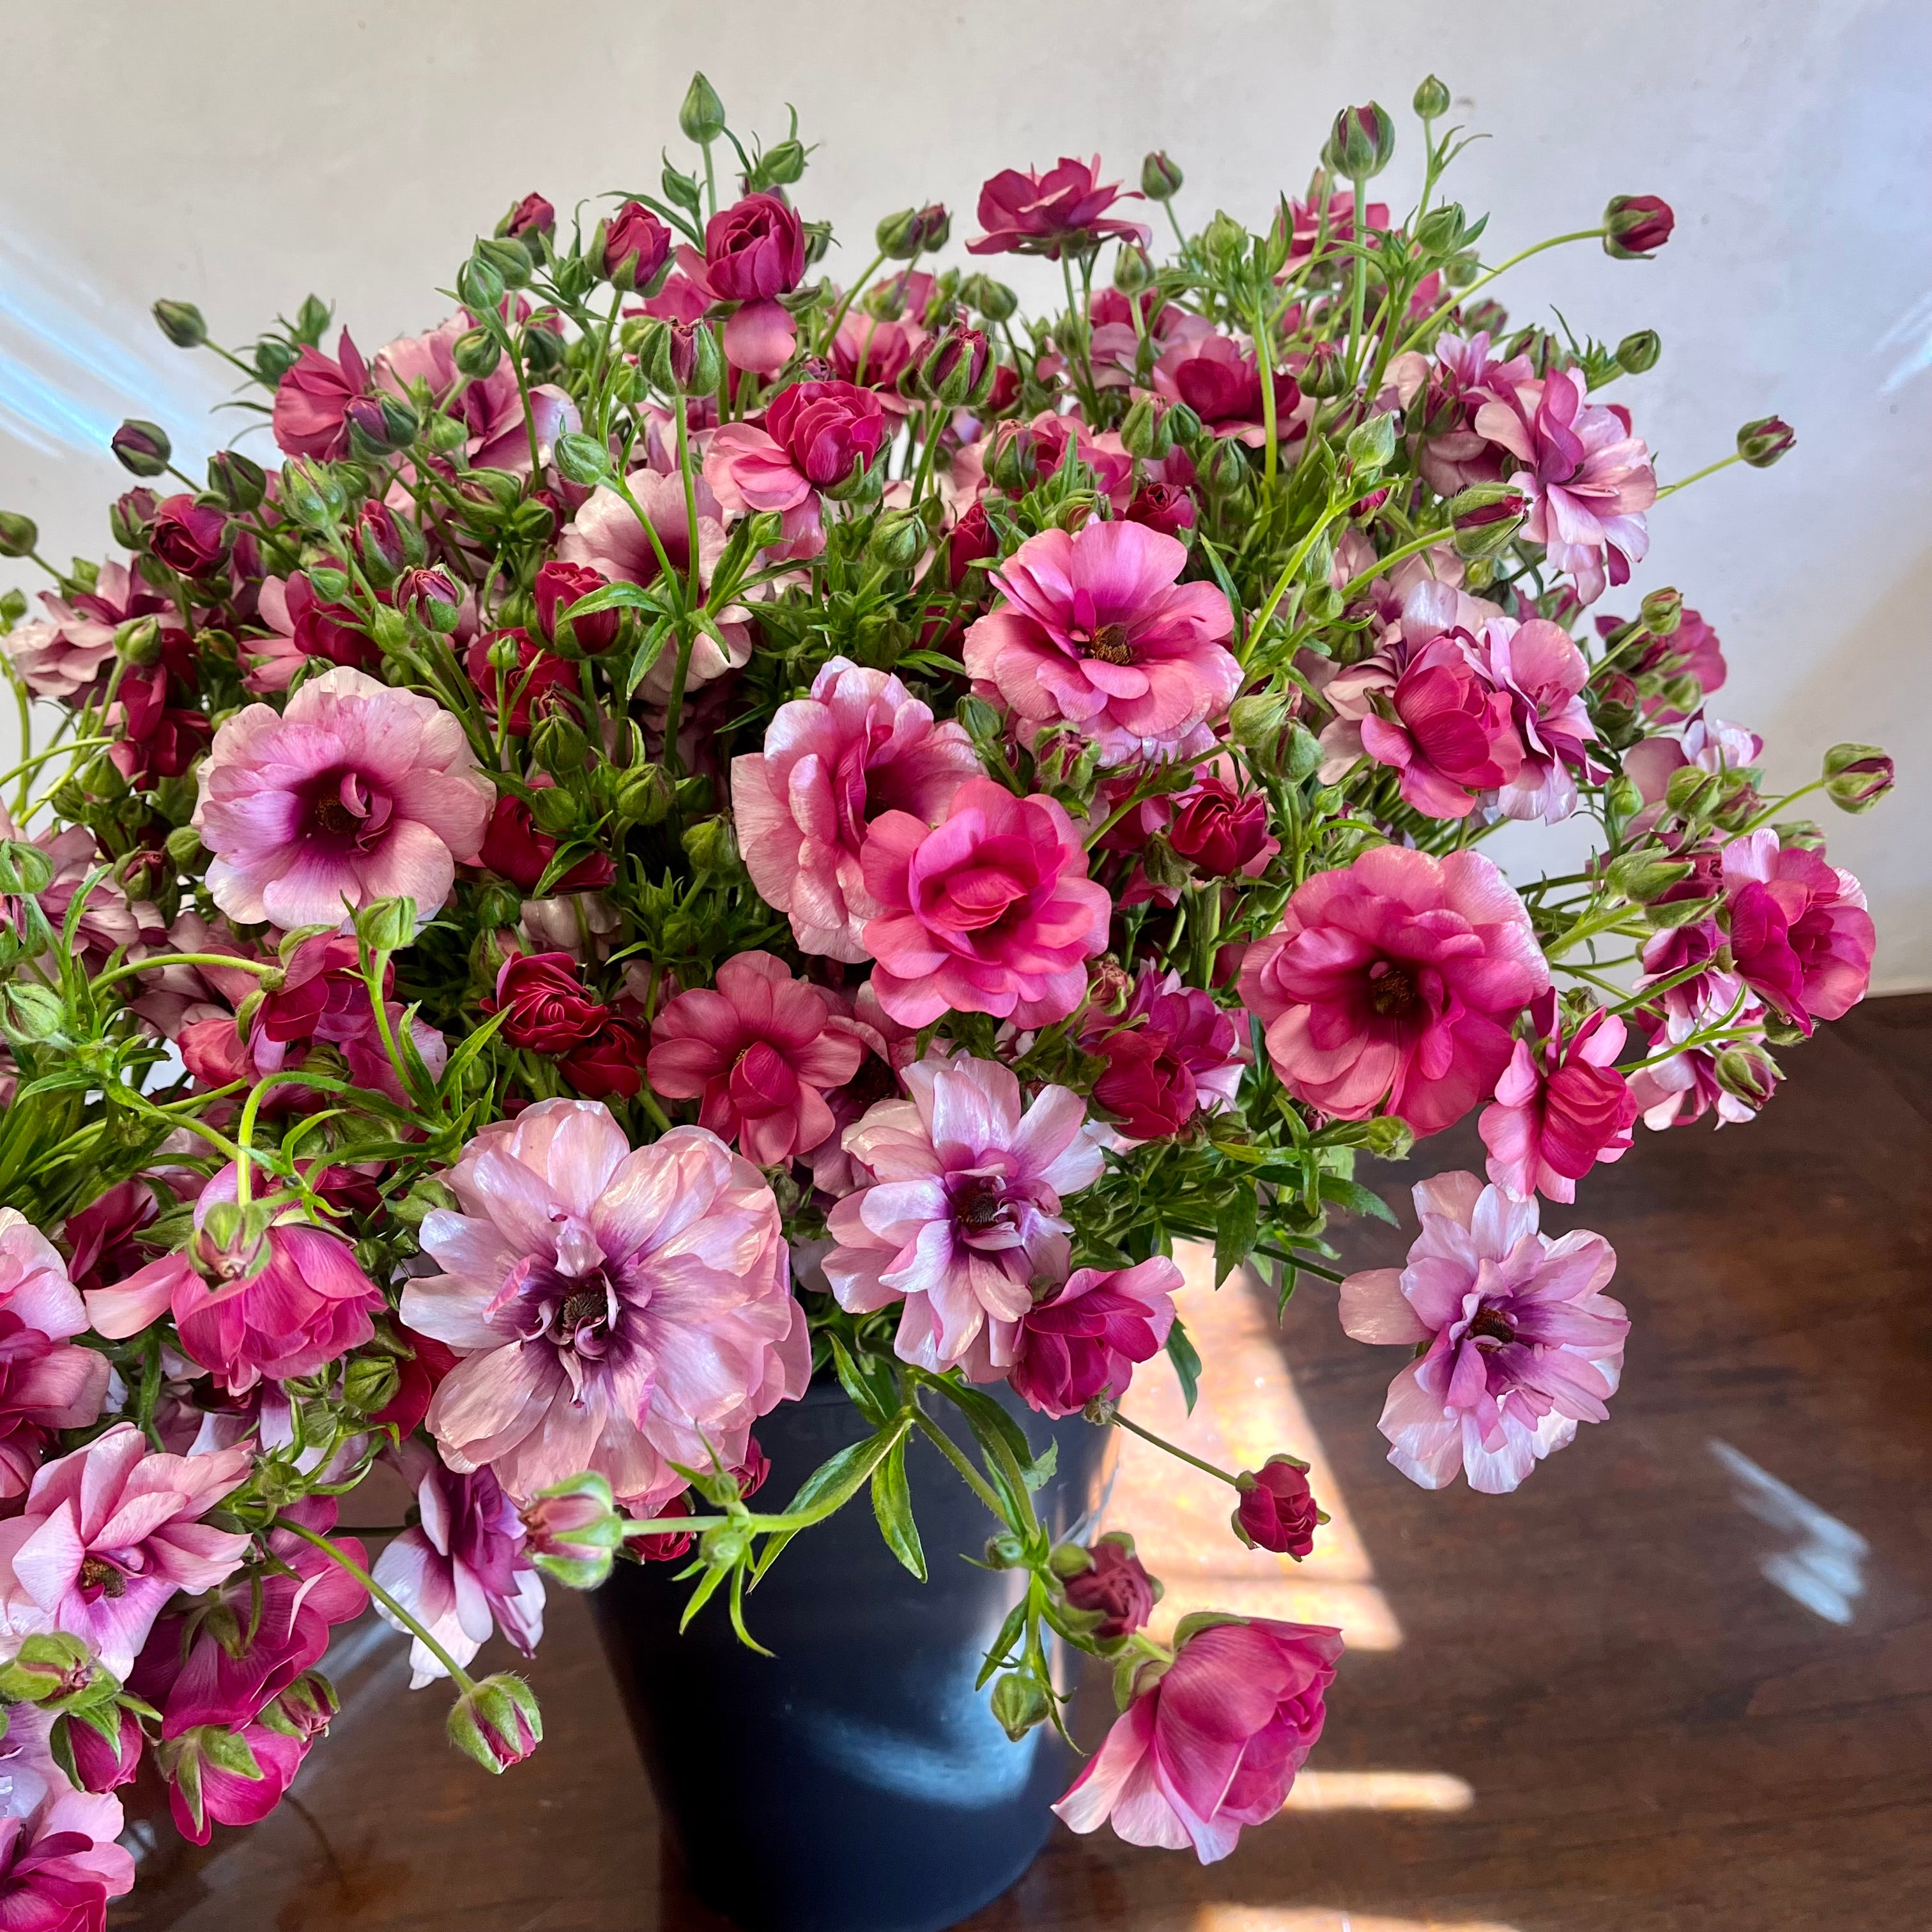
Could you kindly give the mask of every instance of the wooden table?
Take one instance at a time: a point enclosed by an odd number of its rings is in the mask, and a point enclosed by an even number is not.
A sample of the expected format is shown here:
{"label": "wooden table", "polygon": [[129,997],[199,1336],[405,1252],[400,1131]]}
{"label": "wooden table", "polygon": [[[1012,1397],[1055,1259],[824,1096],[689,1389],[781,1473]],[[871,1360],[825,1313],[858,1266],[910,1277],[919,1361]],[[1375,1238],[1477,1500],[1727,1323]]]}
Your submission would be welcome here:
{"label": "wooden table", "polygon": [[[1179,1607],[1211,1599],[1276,1616],[1333,1614],[1352,1631],[1323,1742],[1289,1809],[1217,1867],[1060,1832],[1021,1885],[970,1922],[974,1932],[1099,1927],[1144,1932],[1756,1932],[1932,1924],[1932,995],[1876,1001],[1786,1057],[1787,1088],[1756,1124],[1649,1136],[1545,1225],[1590,1225],[1612,1240],[1634,1328],[1612,1419],[1542,1466],[1513,1498],[1419,1491],[1387,1466],[1374,1424],[1396,1358],[1340,1335],[1329,1288],[1304,1288],[1279,1332],[1252,1290],[1189,1291],[1217,1386],[1192,1438],[1256,1457],[1276,1446],[1311,1455],[1336,1524],[1304,1570],[1232,1546],[1222,1502],[1127,1460],[1120,1508]],[[376,1634],[341,1660],[344,1713],[278,1815],[199,1852],[148,1826],[141,1884],[110,1924],[161,1932],[648,1932],[650,1928],[716,1929],[665,1867],[656,1814],[580,1601],[558,1589],[532,1680],[544,1702],[548,1741],[532,1763],[493,1780],[443,1747],[444,1696],[408,1694],[400,1642]],[[1426,1148],[1422,1169],[1481,1164],[1474,1132],[1460,1130]],[[1396,1260],[1408,1232],[1352,1230],[1352,1264]],[[1406,1209],[1407,1171],[1378,1166],[1364,1177]],[[1162,1377],[1141,1398],[1168,1423],[1179,1417]],[[1095,1699],[1082,1708],[1095,1736],[1107,1710]]]}

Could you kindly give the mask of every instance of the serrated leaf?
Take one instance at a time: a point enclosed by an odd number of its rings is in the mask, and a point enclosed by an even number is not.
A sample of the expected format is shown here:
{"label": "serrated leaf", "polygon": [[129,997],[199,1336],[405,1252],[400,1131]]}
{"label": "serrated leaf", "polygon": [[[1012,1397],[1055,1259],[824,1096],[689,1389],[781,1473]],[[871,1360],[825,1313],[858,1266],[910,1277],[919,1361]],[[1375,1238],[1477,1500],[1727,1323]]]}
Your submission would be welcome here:
{"label": "serrated leaf", "polygon": [[981,1689],[1007,1661],[1012,1647],[1024,1628],[1027,1606],[1024,1598],[1012,1609],[986,1652],[983,1666],[976,1680],[975,1690]]}
{"label": "serrated leaf", "polygon": [[1038,1492],[1057,1472],[1058,1446],[1057,1439],[1050,1439],[1045,1450],[1022,1472],[1028,1491]]}
{"label": "serrated leaf", "polygon": [[1258,1225],[1258,1200],[1252,1184],[1242,1184],[1222,1207],[1215,1225],[1215,1284],[1217,1288],[1246,1262],[1255,1246]]}
{"label": "serrated leaf", "polygon": [[922,1583],[927,1580],[926,1562],[913,1514],[905,1466],[905,1440],[902,1436],[873,1473],[872,1485],[872,1506],[885,1542],[903,1567]]}
{"label": "serrated leaf", "polygon": [[1187,1412],[1191,1414],[1196,1400],[1202,1360],[1178,1316],[1169,1330],[1166,1349],[1180,1383]]}

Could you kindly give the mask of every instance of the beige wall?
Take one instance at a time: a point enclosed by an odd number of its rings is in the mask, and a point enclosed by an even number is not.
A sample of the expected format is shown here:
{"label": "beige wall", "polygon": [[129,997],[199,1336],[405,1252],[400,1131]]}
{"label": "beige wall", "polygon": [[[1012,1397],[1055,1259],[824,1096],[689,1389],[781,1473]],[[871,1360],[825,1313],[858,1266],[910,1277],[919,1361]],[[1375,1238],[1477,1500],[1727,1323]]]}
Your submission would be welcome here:
{"label": "beige wall", "polygon": [[1904,780],[1888,808],[1832,826],[1833,856],[1865,879],[1880,924],[1881,985],[1932,984],[1932,8],[1922,0],[1629,0],[1588,8],[1342,0],[816,0],[786,4],[437,1],[13,0],[0,14],[10,209],[0,230],[0,502],[38,515],[54,548],[100,552],[118,473],[97,440],[125,412],[162,418],[191,455],[210,447],[198,414],[226,392],[214,362],[170,350],[146,318],[155,295],[191,298],[235,340],[314,288],[334,300],[365,348],[430,322],[469,236],[530,187],[557,202],[652,181],[688,73],[704,66],[742,128],[781,135],[787,100],[820,148],[801,198],[852,238],[848,273],[878,213],[930,195],[952,203],[964,236],[978,181],[997,166],[1096,151],[1130,178],[1147,147],[1164,143],[1189,170],[1184,211],[1262,218],[1277,186],[1300,186],[1336,108],[1374,95],[1405,113],[1391,198],[1412,194],[1417,152],[1406,99],[1426,70],[1451,85],[1459,117],[1492,134],[1459,164],[1451,192],[1492,215],[1498,250],[1592,221],[1612,192],[1660,192],[1678,208],[1678,236],[1655,262],[1618,265],[1586,247],[1539,259],[1508,291],[1519,317],[1544,319],[1548,304],[1607,340],[1649,324],[1666,344],[1660,368],[1624,389],[1668,479],[1725,452],[1738,422],[1777,409],[1798,427],[1799,450],[1772,472],[1728,472],[1660,510],[1640,589],[1673,582],[1718,628],[1735,670],[1717,708],[1770,738],[1773,776],[1796,783],[1837,739],[1881,740],[1899,755]]}

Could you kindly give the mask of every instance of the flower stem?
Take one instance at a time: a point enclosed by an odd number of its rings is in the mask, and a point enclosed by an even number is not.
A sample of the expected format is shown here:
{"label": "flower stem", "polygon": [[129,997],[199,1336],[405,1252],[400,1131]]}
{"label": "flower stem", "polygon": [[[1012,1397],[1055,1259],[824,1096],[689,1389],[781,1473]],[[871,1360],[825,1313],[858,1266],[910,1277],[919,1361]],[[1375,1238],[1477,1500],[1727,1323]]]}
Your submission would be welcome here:
{"label": "flower stem", "polygon": [[1460,290],[1423,319],[1403,340],[1396,353],[1402,353],[1424,338],[1437,324],[1480,290],[1517,265],[1545,250],[1575,242],[1600,238],[1604,232],[1600,226],[1594,230],[1573,232],[1546,239],[1509,258]]}
{"label": "flower stem", "polygon": [[1114,1423],[1180,1460],[1232,1486],[1239,1487],[1238,1478],[1139,1425],[1117,1411],[1113,1418]]}
{"label": "flower stem", "polygon": [[1664,498],[1743,460],[1740,454],[1735,452],[1668,484],[1661,486],[1658,489],[1655,500],[1660,501]]}

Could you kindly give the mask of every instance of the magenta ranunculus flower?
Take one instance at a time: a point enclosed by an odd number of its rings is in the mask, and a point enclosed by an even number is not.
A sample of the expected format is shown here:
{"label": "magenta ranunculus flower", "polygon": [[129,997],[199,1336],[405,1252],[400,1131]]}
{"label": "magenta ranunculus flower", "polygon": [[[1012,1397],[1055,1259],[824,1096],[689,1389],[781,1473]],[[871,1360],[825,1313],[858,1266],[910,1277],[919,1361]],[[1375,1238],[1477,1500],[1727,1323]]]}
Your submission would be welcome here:
{"label": "magenta ranunculus flower", "polygon": [[1399,771],[1401,796],[1412,808],[1426,816],[1442,819],[1466,818],[1474,807],[1475,794],[1510,785],[1522,769],[1525,749],[1514,722],[1511,695],[1496,687],[1468,636],[1457,631],[1430,641],[1406,664],[1388,696],[1392,717],[1372,710],[1360,721],[1363,749],[1372,760]]}
{"label": "magenta ranunculus flower", "polygon": [[888,442],[898,418],[886,412],[877,394],[842,380],[800,382],[779,392],[766,408],[762,424],[728,422],[711,433],[704,453],[704,477],[724,509],[735,514],[776,510],[784,517],[782,555],[802,558],[814,554],[822,546],[820,493],[849,482]]}
{"label": "magenta ranunculus flower", "polygon": [[1055,1418],[1076,1413],[1098,1396],[1119,1402],[1128,1390],[1135,1366],[1150,1360],[1164,1346],[1175,1314],[1172,1297],[1182,1286],[1181,1272],[1172,1258],[1155,1256],[1130,1268],[1111,1271],[1088,1268],[1076,1270],[1062,1286],[1050,1289],[1021,1316],[1016,1358],[1007,1380],[1031,1408]]}
{"label": "magenta ranunculus flower", "polygon": [[89,1326],[86,1311],[57,1250],[15,1209],[0,1206],[0,1500],[25,1493],[54,1430],[88,1426],[98,1418],[108,1388],[109,1365],[104,1355],[70,1341]]}
{"label": "magenta ranunculus flower", "polygon": [[1478,1126],[1490,1156],[1486,1168],[1491,1181],[1519,1199],[1539,1192],[1555,1202],[1574,1202],[1576,1183],[1597,1163],[1615,1162],[1629,1149],[1638,1106],[1626,1079],[1616,1068],[1628,1031],[1623,1019],[1600,1008],[1592,1011],[1581,1025],[1566,1033],[1560,1028],[1555,993],[1540,994],[1530,1008],[1534,1042],[1519,1039]]}
{"label": "magenta ranunculus flower", "polygon": [[338,668],[304,684],[280,715],[266,704],[250,704],[223,724],[198,774],[200,791],[192,820],[214,857],[207,872],[208,887],[220,909],[242,923],[268,921],[284,928],[344,924],[350,913],[376,898],[407,896],[425,918],[442,906],[454,884],[455,864],[476,860],[496,796],[455,717],[428,698],[381,684],[356,670]]}
{"label": "magenta ranunculus flower", "polygon": [[1258,1618],[1186,1620],[1180,1628],[1174,1663],[1162,1672],[1143,1666],[1138,1694],[1054,1810],[1074,1831],[1086,1834],[1111,1821],[1116,1834],[1130,1844],[1178,1850],[1192,1847],[1204,1864],[1227,1856],[1245,1826],[1264,1822],[1276,1814],[1324,1726],[1325,1694],[1343,1646],[1339,1630]]}
{"label": "magenta ranunculus flower", "polygon": [[824,1272],[842,1307],[863,1313],[904,1302],[894,1347],[902,1358],[938,1372],[964,1361],[975,1380],[996,1380],[1018,1360],[1023,1318],[1034,1304],[1034,1283],[1065,1281],[1071,1261],[1060,1199],[1098,1178],[1104,1162],[1079,1097],[1066,1087],[1046,1086],[1027,1106],[1017,1078],[1004,1065],[968,1058],[931,1055],[903,1071],[908,1100],[879,1102],[844,1133],[845,1148],[874,1179],[832,1208],[827,1227],[836,1245],[824,1260]]}
{"label": "magenta ranunculus flower", "polygon": [[0,1628],[11,1639],[60,1630],[87,1642],[104,1669],[124,1681],[159,1612],[176,1592],[212,1589],[231,1574],[250,1546],[247,1534],[218,1530],[196,1520],[248,1478],[253,1456],[244,1445],[188,1457],[153,1452],[132,1423],[118,1423],[77,1451],[44,1466],[34,1478],[22,1513],[0,1525]]}
{"label": "magenta ranunculus flower", "polygon": [[1082,1045],[1106,1063],[1093,1089],[1094,1100],[1114,1118],[1122,1134],[1134,1140],[1162,1139],[1184,1131],[1198,1112],[1220,1112],[1232,1107],[1249,1054],[1243,1040],[1246,1016],[1220,1007],[1208,992],[1184,985],[1178,970],[1163,976],[1144,965],[1126,1007],[1117,1016],[1089,1011],[1082,1028]]}
{"label": "magenta ranunculus flower", "polygon": [[1530,502],[1522,535],[1546,545],[1551,566],[1570,575],[1583,603],[1593,602],[1610,584],[1624,584],[1648,548],[1645,513],[1656,500],[1657,485],[1648,451],[1621,406],[1587,404],[1583,374],[1572,369],[1505,383],[1499,380],[1475,413],[1476,433],[1510,453],[1523,466],[1508,479]]}
{"label": "magenta ranunculus flower", "polygon": [[1307,1466],[1292,1457],[1279,1454],[1270,1457],[1258,1472],[1244,1471],[1238,1481],[1238,1503],[1231,1517],[1231,1526],[1244,1544],[1287,1555],[1298,1562],[1311,1552],[1316,1529],[1330,1519],[1318,1506],[1307,1478]]}
{"label": "magenta ranunculus flower", "polygon": [[426,1420],[450,1467],[466,1472],[490,1465],[517,1499],[587,1469],[604,1475],[617,1496],[645,1512],[686,1486],[671,1464],[709,1468],[713,1452],[728,1466],[740,1460],[755,1418],[805,1388],[811,1366],[804,1316],[790,1293],[787,1250],[772,1192],[758,1171],[704,1128],[680,1126],[635,1151],[602,1102],[556,1099],[542,1102],[479,1132],[448,1178],[462,1211],[434,1210],[422,1222],[422,1249],[445,1272],[409,1283],[400,1310],[407,1326],[452,1348],[462,1359],[439,1386]]}
{"label": "magenta ranunculus flower", "polygon": [[1520,898],[1491,861],[1466,850],[1438,860],[1418,851],[1388,845],[1306,881],[1289,900],[1280,926],[1246,952],[1239,978],[1243,1002],[1264,1022],[1270,1058],[1292,1094],[1337,1119],[1364,1120],[1384,1107],[1422,1136],[1442,1130],[1490,1096],[1513,1052],[1510,1024],[1550,982],[1549,970]]}
{"label": "magenta ranunculus flower", "polygon": [[1076,1610],[1099,1613],[1101,1621],[1093,1628],[1092,1636],[1103,1642],[1123,1638],[1147,1624],[1162,1590],[1136,1554],[1132,1535],[1116,1531],[1100,1536],[1090,1546],[1090,1566],[1065,1580],[1067,1602]]}
{"label": "magenta ranunculus flower", "polygon": [[1388,1461],[1424,1488],[1442,1488],[1463,1470],[1472,1488],[1491,1494],[1512,1492],[1543,1457],[1570,1442],[1580,1421],[1602,1422],[1619,1381],[1628,1323],[1622,1306],[1600,1292],[1616,1270],[1616,1255],[1600,1235],[1578,1229],[1555,1240],[1540,1233],[1535,1200],[1518,1201],[1466,1172],[1434,1176],[1413,1190],[1422,1227],[1405,1268],[1358,1271],[1342,1282],[1339,1310],[1344,1330],[1359,1342],[1414,1346],[1421,1352],[1394,1378],[1378,1426],[1392,1445]]}
{"label": "magenta ranunculus flower", "polygon": [[668,1099],[700,1099],[700,1124],[726,1141],[735,1141],[746,1156],[761,1167],[776,1166],[818,1146],[832,1133],[835,1119],[824,1096],[854,1076],[868,1049],[857,1027],[835,1014],[818,988],[793,977],[782,962],[762,950],[739,954],[718,966],[713,988],[692,988],[668,1001],[653,1022],[646,1076],[654,1090]]}
{"label": "magenta ranunculus flower", "polygon": [[0,1754],[0,1920],[12,1932],[105,1932],[108,1900],[124,1896],[134,1887],[136,1867],[132,1855],[116,1841],[125,1826],[122,1804],[112,1795],[76,1790],[52,1756],[47,1742],[48,1716],[35,1706],[20,1706],[11,1714],[9,1734]]}
{"label": "magenta ranunculus flower", "polygon": [[1110,236],[1146,248],[1152,233],[1147,224],[1106,216],[1106,211],[1123,193],[1119,184],[1102,184],[1098,156],[1087,162],[1065,156],[1043,176],[1033,170],[1004,170],[986,181],[976,204],[978,220],[986,232],[967,242],[968,252],[976,254],[1011,252],[1042,254],[1057,260],[1070,242],[1097,243]]}
{"label": "magenta ranunculus flower", "polygon": [[712,300],[740,304],[726,324],[722,344],[732,366],[767,376],[783,368],[796,345],[796,325],[777,298],[796,288],[805,273],[808,253],[803,224],[796,212],[778,195],[758,191],[719,211],[706,224],[703,256],[686,246],[676,250],[680,268],[694,288]]}
{"label": "magenta ranunculus flower", "polygon": [[[533,1652],[542,1634],[545,1592],[542,1576],[526,1551],[527,1532],[519,1510],[488,1468],[455,1474],[418,1442],[406,1441],[396,1453],[397,1464],[413,1492],[420,1522],[386,1545],[371,1574],[461,1665],[466,1665],[497,1628],[526,1655]],[[418,1688],[448,1673],[420,1639],[412,1640],[412,1688]],[[402,1628],[378,1600],[376,1608],[384,1621]]]}
{"label": "magenta ranunculus flower", "polygon": [[964,730],[950,720],[942,722],[892,674],[859,667],[842,656],[832,658],[816,674],[810,697],[781,705],[766,730],[762,752],[733,760],[732,802],[740,846],[753,881],[767,903],[788,914],[800,949],[856,964],[869,957],[862,939],[865,920],[876,909],[864,888],[860,858],[868,824],[886,811],[899,811],[929,824],[943,817],[962,782],[984,772]]}
{"label": "magenta ranunculus flower", "polygon": [[350,439],[346,414],[351,400],[371,392],[369,368],[345,328],[339,337],[337,357],[332,360],[314,347],[304,346],[296,362],[283,375],[277,387],[272,412],[272,430],[277,444],[285,454],[334,460],[348,454]]}
{"label": "magenta ranunculus flower", "polygon": [[[1164,352],[1154,368],[1152,379],[1156,393],[1187,405],[1216,436],[1234,438],[1252,447],[1260,448],[1266,440],[1264,400],[1258,365],[1252,352],[1229,338],[1211,333],[1189,334]],[[1274,375],[1276,436],[1286,440],[1292,430],[1301,394],[1292,376],[1279,370]]]}
{"label": "magenta ranunculus flower", "polygon": [[1492,619],[1484,626],[1478,648],[1491,682],[1511,700],[1514,722],[1525,753],[1519,770],[1499,790],[1497,803],[1506,816],[1557,824],[1573,816],[1576,807],[1578,774],[1600,784],[1609,772],[1590,750],[1598,735],[1582,694],[1588,677],[1588,664],[1568,633],[1557,624],[1538,618],[1517,623],[1507,617]]}
{"label": "magenta ranunculus flower", "polygon": [[1188,555],[1180,541],[1130,521],[1090,522],[1077,533],[1051,529],[1025,541],[993,576],[1006,601],[968,629],[964,656],[980,694],[1004,702],[1029,727],[1070,722],[1094,738],[1108,764],[1206,748],[1206,725],[1223,713],[1240,685],[1240,667],[1224,645],[1234,626],[1227,597],[1211,582],[1177,583]]}
{"label": "magenta ranunculus flower", "polygon": [[950,1011],[986,1012],[1031,1028],[1065,1018],[1078,1006],[1086,986],[1085,960],[1105,951],[1112,903],[1106,888],[1087,877],[1087,853],[1064,807],[1043,794],[1020,799],[990,779],[972,778],[961,785],[936,828],[902,810],[887,811],[873,821],[860,856],[864,890],[880,910],[863,927],[863,943],[878,962],[871,981],[884,1012],[902,1025],[921,1028]]}
{"label": "magenta ranunculus flower", "polygon": [[1831,866],[1821,853],[1780,844],[1775,829],[1766,827],[1730,841],[1723,849],[1722,871],[1732,948],[1742,976],[1808,1033],[1815,1021],[1838,1019],[1865,997],[1876,938],[1862,885],[1851,873]]}

